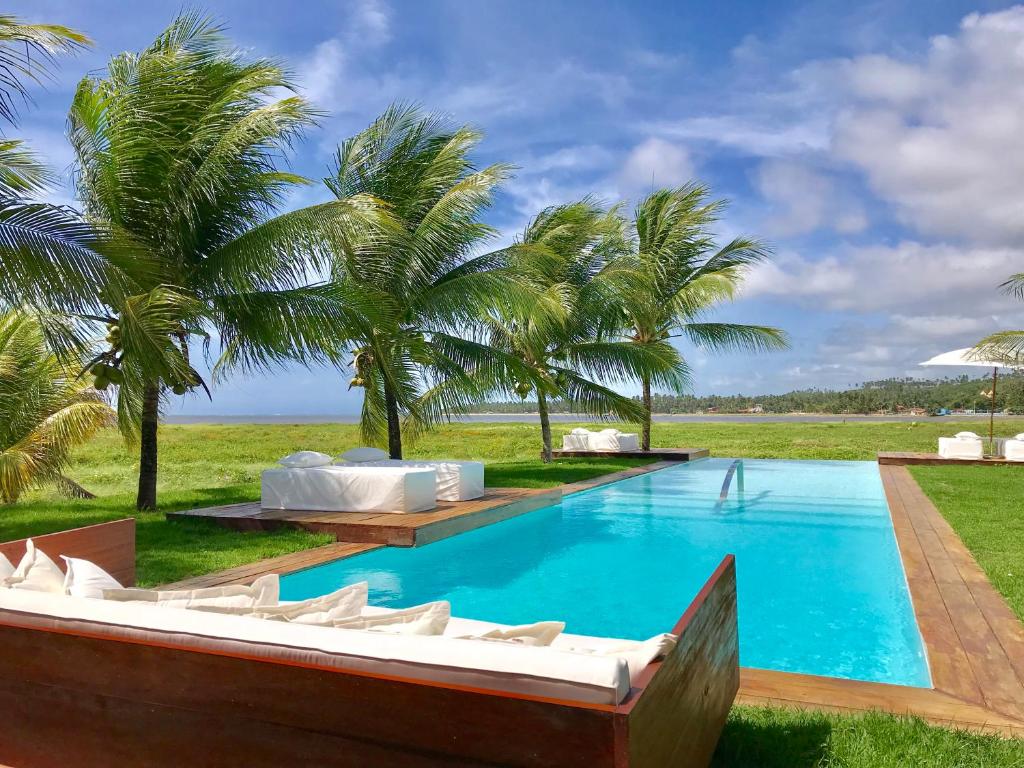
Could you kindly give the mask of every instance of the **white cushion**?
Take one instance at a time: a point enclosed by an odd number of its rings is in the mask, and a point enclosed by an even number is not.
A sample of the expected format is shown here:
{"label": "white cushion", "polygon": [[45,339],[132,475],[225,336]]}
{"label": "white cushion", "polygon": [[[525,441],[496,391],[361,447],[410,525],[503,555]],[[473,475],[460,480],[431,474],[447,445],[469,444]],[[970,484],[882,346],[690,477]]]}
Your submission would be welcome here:
{"label": "white cushion", "polygon": [[66,566],[66,572],[63,585],[65,593],[77,597],[102,599],[104,589],[122,589],[123,587],[116,579],[99,566],[87,560],[62,556]]}
{"label": "white cushion", "polygon": [[583,428],[574,428],[570,434],[575,435],[587,435],[591,434],[590,430]]}
{"label": "white cushion", "polygon": [[270,469],[263,471],[261,478],[261,506],[266,509],[328,511],[409,513],[429,510],[436,507],[436,472],[431,469],[396,466],[367,467],[360,464],[306,468]]}
{"label": "white cushion", "polygon": [[976,440],[981,439],[980,436],[975,433],[968,431],[963,431],[955,434],[954,438],[959,439]]}
{"label": "white cushion", "polygon": [[186,608],[217,612],[223,610],[233,613],[235,609],[277,605],[279,598],[279,575],[269,574],[256,579],[251,585],[233,585],[185,590],[105,589],[102,594],[105,600],[121,602],[153,604],[161,608]]}
{"label": "white cushion", "polygon": [[368,630],[398,634],[423,635],[442,635],[450,617],[450,604],[446,601],[438,601],[406,609],[396,610],[381,614],[375,612],[333,622],[335,628]]}
{"label": "white cushion", "polygon": [[615,657],[623,660],[627,663],[631,681],[635,682],[638,676],[649,663],[666,655],[675,647],[677,639],[673,634],[664,633],[643,641],[619,640],[608,638],[592,638],[584,636],[564,635],[554,641],[552,647],[558,650],[570,653]]}
{"label": "white cushion", "polygon": [[361,462],[359,467],[399,467],[429,469],[435,471],[436,485],[436,499],[444,501],[464,501],[479,498],[485,494],[485,465],[478,461],[435,460],[403,460],[384,459],[377,461]]}
{"label": "white cushion", "polygon": [[958,438],[948,438],[944,437],[938,439],[938,452],[941,457],[949,459],[975,460],[983,458],[984,453],[982,440],[978,439]]}
{"label": "white cushion", "polygon": [[15,572],[15,568],[6,556],[0,553],[0,585]]}
{"label": "white cushion", "polygon": [[370,447],[359,447],[348,450],[339,456],[339,459],[346,462],[359,463],[370,461],[377,461],[389,458],[389,454],[385,451],[378,448]]}
{"label": "white cushion", "polygon": [[32,539],[27,539],[26,544],[26,552],[14,572],[6,579],[6,583],[14,589],[64,594],[64,574],[57,564],[43,552],[36,548]]}
{"label": "white cushion", "polygon": [[154,605],[83,599],[62,595],[0,590],[0,614],[6,624],[45,631],[56,628],[114,640],[143,642],[209,653],[226,653],[274,662],[310,665],[346,672],[361,672],[444,684],[597,704],[619,704],[628,693],[630,684],[627,663],[613,657],[563,653],[550,648],[535,648],[503,643],[470,643],[441,636],[416,637],[255,620],[247,617],[186,610],[164,610]]}
{"label": "white cushion", "polygon": [[331,464],[333,458],[326,454],[313,451],[298,451],[282,458],[278,462],[280,465],[291,468],[306,468],[324,466]]}
{"label": "white cushion", "polygon": [[1018,439],[1005,440],[1003,447],[1003,455],[1006,460],[1017,462],[1024,461],[1024,440]]}
{"label": "white cushion", "polygon": [[276,606],[262,607],[244,614],[259,618],[313,625],[332,626],[334,621],[350,617],[358,617],[362,609],[366,607],[368,594],[368,582],[361,582],[340,589],[330,594],[301,601],[280,604]]}
{"label": "white cushion", "polygon": [[504,627],[497,627],[479,634],[462,635],[459,639],[468,639],[488,641],[507,642],[530,646],[549,646],[552,642],[565,628],[565,622],[547,621],[530,624]]}
{"label": "white cushion", "polygon": [[1015,438],[1012,439],[1019,441],[1024,441],[1024,433],[1020,433],[1013,437]]}

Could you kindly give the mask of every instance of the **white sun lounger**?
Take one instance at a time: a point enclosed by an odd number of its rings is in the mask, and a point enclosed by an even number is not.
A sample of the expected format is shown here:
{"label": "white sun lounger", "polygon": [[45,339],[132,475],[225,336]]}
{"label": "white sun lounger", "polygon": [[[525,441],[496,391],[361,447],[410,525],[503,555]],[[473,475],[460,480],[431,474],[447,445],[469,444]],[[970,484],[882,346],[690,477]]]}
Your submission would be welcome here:
{"label": "white sun lounger", "polygon": [[1007,461],[1024,462],[1024,433],[1020,433],[1013,438],[1002,441],[1003,447],[1002,454]]}
{"label": "white sun lounger", "polygon": [[[354,467],[401,467],[429,469],[436,473],[436,499],[442,501],[464,501],[479,498],[485,494],[484,475],[484,463],[476,461],[433,460],[404,460],[382,459],[365,462],[351,463]],[[337,466],[346,466],[344,463]]]}
{"label": "white sun lounger", "polygon": [[939,439],[938,453],[940,457],[949,459],[972,460],[982,459],[984,455],[983,440],[973,432],[962,432],[951,438],[944,437]]}
{"label": "white sun lounger", "polygon": [[405,513],[425,511],[436,507],[436,474],[433,469],[420,467],[392,466],[327,465],[307,468],[279,468],[264,470],[261,479],[261,507],[265,509],[322,511],[335,512],[372,512]]}
{"label": "white sun lounger", "polygon": [[612,428],[594,432],[582,428],[578,428],[563,437],[562,449],[569,451],[585,451],[606,452],[639,451],[639,439],[635,433],[624,433]]}

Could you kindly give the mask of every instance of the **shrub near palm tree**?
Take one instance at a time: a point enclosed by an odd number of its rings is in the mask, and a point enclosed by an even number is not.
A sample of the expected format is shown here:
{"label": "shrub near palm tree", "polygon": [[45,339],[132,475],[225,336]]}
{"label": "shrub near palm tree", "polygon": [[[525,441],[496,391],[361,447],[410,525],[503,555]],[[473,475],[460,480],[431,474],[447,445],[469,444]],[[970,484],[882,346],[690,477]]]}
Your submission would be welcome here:
{"label": "shrub near palm tree", "polygon": [[307,180],[277,168],[277,157],[316,118],[303,98],[279,95],[292,85],[275,61],[247,58],[228,46],[218,27],[204,17],[189,13],[176,19],[146,51],[115,56],[102,76],[87,77],[80,83],[69,116],[70,137],[77,156],[77,188],[91,225],[111,234],[103,253],[131,288],[126,294],[103,281],[94,289],[103,309],[82,316],[84,323],[106,324],[107,348],[90,363],[99,387],[116,385],[120,428],[129,436],[140,436],[139,509],[154,508],[156,501],[158,415],[162,399],[205,386],[190,360],[191,343],[216,331],[233,365],[262,366],[296,353],[314,359],[323,355],[331,317],[341,312],[341,294],[337,288],[314,283],[315,276],[372,213],[371,204],[356,198],[274,215],[287,192]]}
{"label": "shrub near palm tree", "polygon": [[[422,113],[414,107],[395,105],[365,130],[340,145],[332,175],[324,181],[341,201],[365,194],[383,202],[391,219],[367,255],[361,243],[354,243],[351,256],[337,259],[334,278],[349,290],[359,292],[374,315],[354,317],[341,333],[352,341],[354,375],[350,385],[364,388],[361,422],[362,437],[371,443],[386,440],[393,459],[402,457],[402,424],[417,430],[481,400],[490,388],[505,377],[515,361],[465,335],[499,298],[525,307],[523,282],[503,267],[503,253],[472,255],[494,232],[479,220],[479,215],[491,202],[493,190],[509,171],[503,164],[475,170],[469,156],[482,136],[468,127],[451,127],[440,117]],[[378,249],[387,254],[386,260],[376,258]]]}
{"label": "shrub near palm tree", "polygon": [[683,386],[685,372],[675,348],[663,341],[640,346],[615,338],[622,311],[623,288],[641,277],[622,255],[625,248],[621,221],[615,213],[606,213],[589,200],[545,209],[528,224],[521,240],[510,250],[513,267],[527,280],[543,289],[543,301],[525,311],[506,305],[488,319],[491,345],[521,359],[528,373],[515,386],[521,399],[535,393],[541,425],[544,462],[552,461],[552,441],[548,403],[551,398],[565,399],[578,411],[602,418],[609,414],[628,420],[640,420],[644,411],[638,402],[613,390],[612,386],[642,379],[674,387]]}
{"label": "shrub near palm tree", "polygon": [[16,312],[0,313],[0,503],[13,503],[27,489],[42,482],[55,481],[67,489],[79,488],[62,474],[69,461],[71,451],[86,441],[99,429],[115,422],[114,410],[78,374],[81,367],[64,363],[48,348],[40,325],[29,315]]}
{"label": "shrub near palm tree", "polygon": [[[707,188],[697,183],[678,188],[656,191],[640,202],[635,211],[633,249],[624,256],[628,264],[639,270],[642,277],[625,282],[622,303],[623,321],[629,340],[638,347],[667,344],[672,338],[683,337],[700,346],[714,350],[738,350],[759,351],[786,348],[786,335],[778,329],[765,326],[709,322],[703,319],[716,304],[732,298],[748,267],[769,257],[769,251],[756,241],[741,236],[721,246],[716,243],[711,229],[724,205],[724,201],[709,201]],[[642,450],[650,450],[652,378],[641,373],[643,413]],[[686,378],[678,377],[675,381],[681,384]]]}

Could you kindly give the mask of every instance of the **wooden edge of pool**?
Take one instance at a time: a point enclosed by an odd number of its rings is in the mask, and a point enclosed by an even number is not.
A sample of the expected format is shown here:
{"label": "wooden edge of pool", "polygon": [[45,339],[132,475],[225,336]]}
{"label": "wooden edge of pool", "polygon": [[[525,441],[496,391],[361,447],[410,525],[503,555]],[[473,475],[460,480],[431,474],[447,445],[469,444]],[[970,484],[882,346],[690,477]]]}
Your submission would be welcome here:
{"label": "wooden edge of pool", "polygon": [[[935,724],[1024,738],[1024,626],[991,584],[965,545],[918,485],[905,466],[881,464],[879,468],[920,632],[925,646],[934,688],[928,689],[747,668],[741,668],[738,703],[845,712],[882,711],[899,715],[913,715]],[[188,588],[245,582],[267,573],[287,574],[379,548],[385,544],[340,542],[177,582],[167,587]],[[559,495],[578,492],[671,466],[676,462],[662,461],[558,487]],[[500,516],[486,524],[509,518]]]}

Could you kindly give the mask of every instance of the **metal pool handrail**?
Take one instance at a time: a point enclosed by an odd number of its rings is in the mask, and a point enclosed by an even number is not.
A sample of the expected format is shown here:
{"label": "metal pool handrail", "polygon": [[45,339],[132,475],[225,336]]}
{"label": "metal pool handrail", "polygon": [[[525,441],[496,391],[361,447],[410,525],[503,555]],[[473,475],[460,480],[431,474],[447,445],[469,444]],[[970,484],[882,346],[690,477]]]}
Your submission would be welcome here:
{"label": "metal pool handrail", "polygon": [[718,501],[716,505],[716,511],[720,511],[728,496],[731,484],[734,474],[737,475],[738,493],[744,495],[744,463],[742,459],[736,459],[732,463],[726,473]]}

